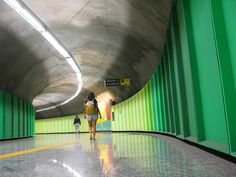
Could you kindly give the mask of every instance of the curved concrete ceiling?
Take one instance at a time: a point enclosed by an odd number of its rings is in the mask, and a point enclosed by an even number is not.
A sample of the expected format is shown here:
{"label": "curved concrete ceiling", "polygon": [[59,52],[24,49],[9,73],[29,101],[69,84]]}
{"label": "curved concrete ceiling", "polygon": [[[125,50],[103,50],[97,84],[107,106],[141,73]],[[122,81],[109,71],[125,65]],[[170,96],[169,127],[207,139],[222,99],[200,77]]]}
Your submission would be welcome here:
{"label": "curved concrete ceiling", "polygon": [[[83,81],[83,87],[80,94],[73,100],[65,105],[47,111],[37,112],[37,118],[44,118],[73,114],[77,112],[81,112],[83,107],[83,102],[89,89],[101,98],[109,97],[114,100],[119,95],[126,99],[134,94],[142,88],[149,79],[158,64],[163,46],[171,7],[171,0],[71,0],[63,1],[61,0],[24,0],[23,2],[42,20],[57,37],[61,42],[71,53],[81,69]],[[0,45],[1,49],[0,58],[0,69],[1,73],[0,84],[0,88],[33,102],[36,108],[39,109],[60,103],[72,96],[76,91],[78,82],[75,74],[62,56],[36,31],[20,16],[1,0],[0,2]],[[104,87],[104,79],[110,79],[113,78],[131,78],[131,83],[130,87],[112,87],[108,88]]]}

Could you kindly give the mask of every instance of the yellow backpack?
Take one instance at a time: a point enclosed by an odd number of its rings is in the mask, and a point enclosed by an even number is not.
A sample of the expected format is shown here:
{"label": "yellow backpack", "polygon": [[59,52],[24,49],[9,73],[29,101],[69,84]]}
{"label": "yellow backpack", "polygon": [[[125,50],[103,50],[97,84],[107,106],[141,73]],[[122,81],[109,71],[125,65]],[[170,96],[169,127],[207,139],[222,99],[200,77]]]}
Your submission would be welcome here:
{"label": "yellow backpack", "polygon": [[93,115],[95,112],[95,106],[94,101],[87,101],[85,105],[85,113],[89,115]]}

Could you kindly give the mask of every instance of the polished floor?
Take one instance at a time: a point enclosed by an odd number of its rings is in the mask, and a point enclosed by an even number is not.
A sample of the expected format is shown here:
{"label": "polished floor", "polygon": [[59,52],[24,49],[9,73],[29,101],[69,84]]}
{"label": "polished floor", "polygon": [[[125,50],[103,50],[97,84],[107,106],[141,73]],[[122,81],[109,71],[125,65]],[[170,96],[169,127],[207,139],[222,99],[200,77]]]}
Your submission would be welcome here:
{"label": "polished floor", "polygon": [[176,139],[160,135],[153,135],[141,133],[98,133],[96,141],[90,141],[88,134],[82,134],[77,136],[73,134],[39,135],[32,138],[0,142],[0,177],[236,177],[236,164],[230,162],[215,156],[197,148],[184,143]]}

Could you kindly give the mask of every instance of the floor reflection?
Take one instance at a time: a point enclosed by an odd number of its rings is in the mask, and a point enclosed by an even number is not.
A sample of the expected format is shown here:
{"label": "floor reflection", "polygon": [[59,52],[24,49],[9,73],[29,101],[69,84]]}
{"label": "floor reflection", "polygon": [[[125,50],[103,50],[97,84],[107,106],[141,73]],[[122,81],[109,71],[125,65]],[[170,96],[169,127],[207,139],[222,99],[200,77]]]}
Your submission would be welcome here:
{"label": "floor reflection", "polygon": [[[65,144],[62,146],[17,156],[9,158],[0,159],[0,177],[16,176],[39,177],[71,177],[128,177],[132,176],[139,177],[216,177],[234,177],[236,173],[236,165],[184,143],[173,138],[163,136],[137,133],[98,133],[96,141],[91,141],[88,134],[81,134],[79,137],[74,134],[46,135],[41,135],[34,138],[7,142],[0,142],[0,154],[41,147],[44,146],[51,146],[55,144]],[[66,144],[69,141],[75,142],[71,144]]]}
{"label": "floor reflection", "polygon": [[75,170],[71,167],[65,163],[63,162],[59,162],[58,160],[54,159],[52,159],[51,162],[55,163],[53,164],[58,164],[62,166],[68,170],[70,174],[71,173],[73,176],[77,177],[81,177],[81,175]]}

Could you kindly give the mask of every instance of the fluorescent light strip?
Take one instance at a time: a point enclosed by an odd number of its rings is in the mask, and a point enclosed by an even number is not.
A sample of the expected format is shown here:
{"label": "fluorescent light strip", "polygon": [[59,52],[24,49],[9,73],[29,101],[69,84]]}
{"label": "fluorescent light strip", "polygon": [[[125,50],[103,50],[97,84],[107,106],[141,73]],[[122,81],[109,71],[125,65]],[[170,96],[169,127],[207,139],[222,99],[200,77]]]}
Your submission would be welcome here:
{"label": "fluorescent light strip", "polygon": [[69,102],[75,98],[77,96],[78,96],[82,88],[82,76],[79,68],[77,64],[73,58],[69,53],[59,42],[53,35],[54,34],[50,33],[46,26],[41,22],[21,0],[17,1],[18,0],[4,0],[7,4],[19,14],[29,23],[38,31],[39,31],[44,38],[48,40],[51,45],[64,57],[66,58],[66,60],[68,63],[72,68],[76,74],[76,76],[78,80],[78,87],[76,93],[68,99],[64,101],[65,102],[53,106],[38,110],[35,111],[38,112],[39,112],[52,109],[65,104]]}
{"label": "fluorescent light strip", "polygon": [[[20,2],[16,0],[4,0],[6,3],[18,13],[28,22],[37,30],[39,31],[39,32],[44,30],[44,28],[40,22],[33,16],[32,17],[31,12],[28,11],[26,5],[23,4],[21,0]],[[21,6],[26,6],[24,7]]]}
{"label": "fluorescent light strip", "polygon": [[69,58],[70,56],[70,55],[62,45],[60,45],[58,41],[53,37],[51,33],[45,30],[46,31],[42,31],[41,33],[44,37],[46,39],[50,42],[52,46],[54,46],[55,49],[58,50],[59,53],[66,58]]}

